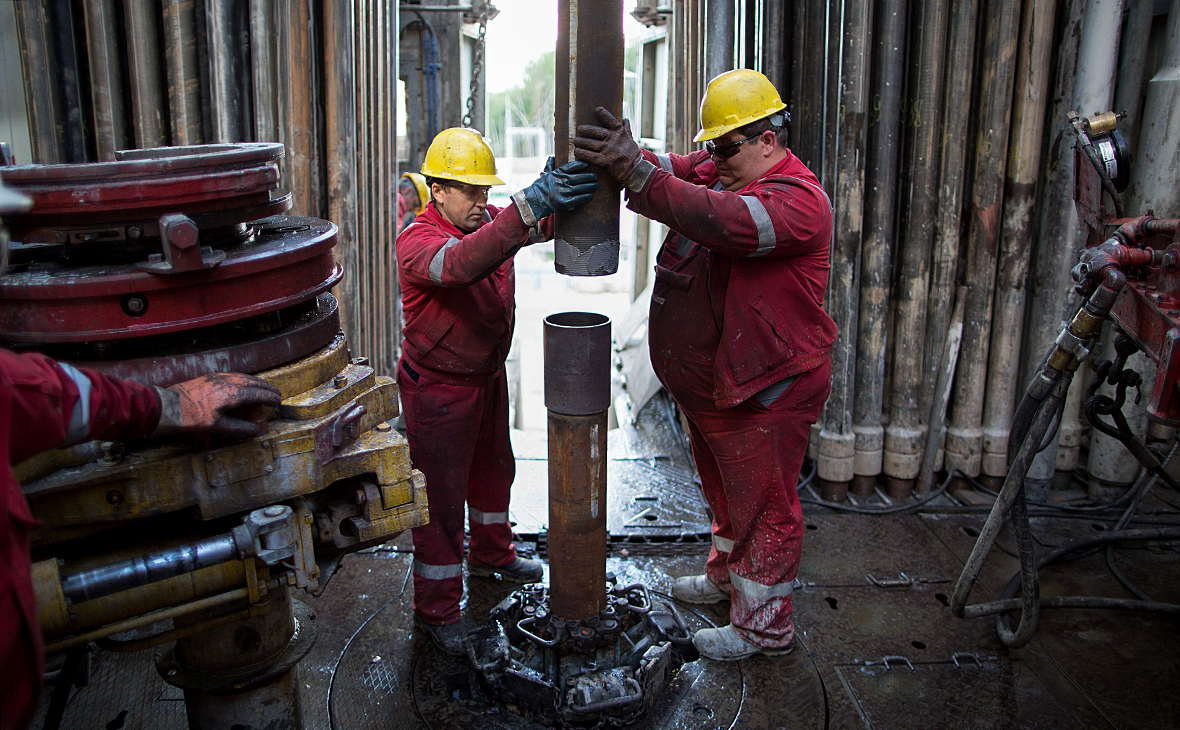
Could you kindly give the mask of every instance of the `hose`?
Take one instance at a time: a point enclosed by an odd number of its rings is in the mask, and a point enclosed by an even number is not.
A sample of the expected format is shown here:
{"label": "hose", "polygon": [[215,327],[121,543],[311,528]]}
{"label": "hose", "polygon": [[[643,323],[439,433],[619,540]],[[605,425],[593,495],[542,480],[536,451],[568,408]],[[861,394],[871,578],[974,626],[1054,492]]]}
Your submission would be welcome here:
{"label": "hose", "polygon": [[[1070,553],[1096,546],[1123,542],[1149,540],[1169,540],[1180,539],[1180,527],[1152,528],[1110,532],[1073,541],[1054,549],[1035,561],[1035,568],[1039,570],[1058,561]],[[1124,610],[1151,610],[1167,612],[1180,612],[1180,606],[1152,601],[1137,601],[1100,597],[1046,597],[1039,600],[1040,606],[1083,608],[1112,608]],[[1016,589],[1023,583],[1022,574],[1017,574],[1009,580],[999,600],[965,607],[962,618],[973,618],[1013,610],[1025,603],[1025,599],[1015,600]],[[1151,604],[1157,608],[1144,607],[1143,603]],[[1063,603],[1062,598],[1070,599]],[[1158,607],[1171,607],[1166,610]],[[999,616],[998,621],[1004,618]]]}
{"label": "hose", "polygon": [[[961,472],[955,470],[944,479],[939,488],[921,500],[913,503],[885,508],[861,508],[823,500],[800,497],[800,503],[812,504],[839,511],[860,514],[866,514],[875,515],[904,513],[918,508],[932,501],[943,494],[947,489],[954,475]],[[798,484],[797,490],[801,490],[807,486],[815,475],[816,469],[813,462],[812,472]]]}
{"label": "hose", "polygon": [[421,68],[425,78],[426,116],[426,139],[428,144],[438,132],[437,126],[438,114],[438,83],[437,74],[442,65],[438,63],[438,36],[432,24],[420,12],[415,11],[416,19],[403,26],[398,40],[407,28],[415,23],[421,24],[428,33],[423,35],[423,60]]}
{"label": "hose", "polygon": [[1039,614],[1039,581],[1035,566],[1035,555],[1023,489],[1025,478],[1043,438],[1050,428],[1064,399],[1073,376],[1073,370],[1059,371],[1046,367],[1038,375],[1026,393],[1020,409],[1027,412],[1030,401],[1039,401],[1010,463],[1008,474],[959,578],[951,599],[951,609],[956,616],[965,617],[966,601],[999,534],[1004,518],[1011,512],[1021,560],[1022,585],[1025,589],[1018,628],[1013,632],[1006,625],[1000,633],[1001,640],[1010,647],[1024,646],[1033,636]]}

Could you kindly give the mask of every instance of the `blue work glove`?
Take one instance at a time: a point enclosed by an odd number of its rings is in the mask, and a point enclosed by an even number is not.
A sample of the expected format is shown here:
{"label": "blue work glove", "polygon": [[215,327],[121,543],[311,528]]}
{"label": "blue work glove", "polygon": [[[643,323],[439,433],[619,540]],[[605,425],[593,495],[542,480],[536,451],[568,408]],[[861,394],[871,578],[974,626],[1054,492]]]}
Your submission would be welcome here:
{"label": "blue work glove", "polygon": [[597,173],[591,171],[588,163],[580,161],[571,161],[554,170],[554,158],[550,157],[543,172],[534,183],[513,195],[512,199],[526,225],[533,227],[540,220],[559,210],[571,210],[588,202],[599,185]]}

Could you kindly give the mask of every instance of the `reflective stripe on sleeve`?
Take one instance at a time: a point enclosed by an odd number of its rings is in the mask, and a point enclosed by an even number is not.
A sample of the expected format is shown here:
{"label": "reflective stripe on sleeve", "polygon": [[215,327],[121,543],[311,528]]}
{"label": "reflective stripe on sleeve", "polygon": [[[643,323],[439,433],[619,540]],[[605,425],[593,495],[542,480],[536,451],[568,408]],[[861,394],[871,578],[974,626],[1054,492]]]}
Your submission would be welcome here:
{"label": "reflective stripe on sleeve", "polygon": [[751,598],[762,601],[789,596],[793,593],[794,580],[768,586],[735,574],[731,568],[729,572],[730,581],[734,589]]}
{"label": "reflective stripe on sleeve", "polygon": [[732,539],[724,538],[714,534],[712,538],[713,545],[716,550],[720,552],[729,553],[733,551],[733,543]]}
{"label": "reflective stripe on sleeve", "polygon": [[59,366],[75,383],[79,391],[79,399],[75,404],[71,414],[67,435],[63,445],[72,445],[88,439],[90,426],[90,397],[92,385],[88,377],[72,366],[58,362]]}
{"label": "reflective stripe on sleeve", "polygon": [[491,513],[483,512],[469,506],[469,522],[473,524],[483,524],[487,525],[494,524],[506,524],[510,521],[508,512],[495,512]]}
{"label": "reflective stripe on sleeve", "polygon": [[460,563],[449,565],[432,565],[424,563],[417,559],[414,559],[413,570],[415,574],[430,580],[442,580],[452,578],[461,578],[462,574],[462,564]]}
{"label": "reflective stripe on sleeve", "polygon": [[446,252],[451,248],[459,243],[458,239],[451,237],[436,253],[429,266],[429,274],[432,281],[437,284],[441,284]]}
{"label": "reflective stripe on sleeve", "polygon": [[753,257],[766,255],[775,248],[776,240],[773,224],[769,214],[761,201],[754,196],[741,195],[740,197],[747,206],[757,228],[758,236],[758,249],[748,256]]}
{"label": "reflective stripe on sleeve", "polygon": [[659,154],[656,155],[658,162],[660,168],[670,173],[674,172],[673,169],[669,154]]}

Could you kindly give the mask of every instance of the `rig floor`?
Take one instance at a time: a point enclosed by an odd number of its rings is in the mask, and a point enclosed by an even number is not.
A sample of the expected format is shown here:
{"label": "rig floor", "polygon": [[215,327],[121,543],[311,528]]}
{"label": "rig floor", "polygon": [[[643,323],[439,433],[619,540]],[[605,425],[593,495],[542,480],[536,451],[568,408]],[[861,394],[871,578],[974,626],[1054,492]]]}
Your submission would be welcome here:
{"label": "rig floor", "polygon": [[[941,497],[918,514],[886,516],[835,514],[821,507],[807,506],[804,554],[794,599],[799,643],[789,656],[722,663],[700,660],[686,664],[662,701],[640,724],[645,730],[739,728],[1119,728],[1178,728],[1180,717],[1180,624],[1166,616],[1107,611],[1043,610],[1036,638],[1022,650],[1007,650],[997,639],[992,618],[964,621],[950,614],[949,595],[987,512]],[[296,595],[313,607],[320,625],[319,640],[299,669],[307,729],[425,728],[530,729],[538,727],[482,696],[470,679],[466,660],[444,655],[412,627],[411,538],[405,533],[393,543],[348,557],[319,600]],[[701,571],[708,550],[706,518],[682,449],[667,432],[667,420],[645,413],[636,426],[611,431],[609,476],[611,552],[607,566],[623,583],[641,582],[666,595],[674,577]],[[183,729],[186,725],[181,694],[156,676],[151,651],[132,654],[94,652],[90,686],[75,691],[61,728]],[[516,432],[518,473],[512,509],[522,552],[544,555],[545,445],[531,432]],[[1118,550],[1119,568],[1155,600],[1180,602],[1180,552],[1168,544]],[[1042,594],[1128,597],[1098,553],[1042,571]],[[1033,517],[1039,551],[1111,527],[1115,518]],[[1018,568],[1009,527],[1005,529],[971,597],[973,603],[994,598]],[[515,587],[479,578],[469,580],[465,612],[477,622]],[[728,602],[715,607],[678,606],[693,629],[727,623]],[[1158,521],[1180,521],[1180,512],[1154,497],[1140,509]]]}

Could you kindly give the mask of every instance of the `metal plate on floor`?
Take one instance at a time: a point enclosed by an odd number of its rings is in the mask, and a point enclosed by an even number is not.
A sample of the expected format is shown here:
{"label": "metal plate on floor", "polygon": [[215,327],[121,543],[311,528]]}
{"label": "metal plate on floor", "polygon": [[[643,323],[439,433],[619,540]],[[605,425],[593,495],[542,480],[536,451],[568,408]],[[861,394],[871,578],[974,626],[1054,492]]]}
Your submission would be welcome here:
{"label": "metal plate on floor", "polygon": [[909,663],[895,659],[889,663],[879,660],[869,663],[841,664],[834,667],[844,690],[850,696],[866,728],[897,728],[943,730],[957,729],[984,730],[1016,727],[1026,729],[1080,727],[1022,661],[991,657],[963,658],[957,661]]}
{"label": "metal plate on floor", "polygon": [[[446,655],[414,631],[408,597],[387,604],[363,625],[346,647],[332,680],[329,703],[333,727],[350,729],[405,727],[540,730],[540,726],[485,697],[469,671],[467,660]],[[825,718],[823,689],[812,657],[804,649],[781,658],[758,657],[734,664],[701,660],[684,665],[655,707],[640,722],[645,729],[710,730],[733,727],[823,727]],[[506,591],[494,586],[477,586],[467,599],[470,613],[483,615]],[[679,603],[678,607],[693,630],[714,624],[714,615]]]}
{"label": "metal plate on floor", "polygon": [[[188,727],[182,691],[165,683],[155,670],[152,658],[156,650],[128,653],[115,653],[98,650],[93,653],[89,686],[74,690],[60,725],[61,730],[93,730],[97,728],[141,728],[155,730],[184,730]],[[52,691],[51,687],[44,693],[39,716],[33,727],[41,727]]]}

